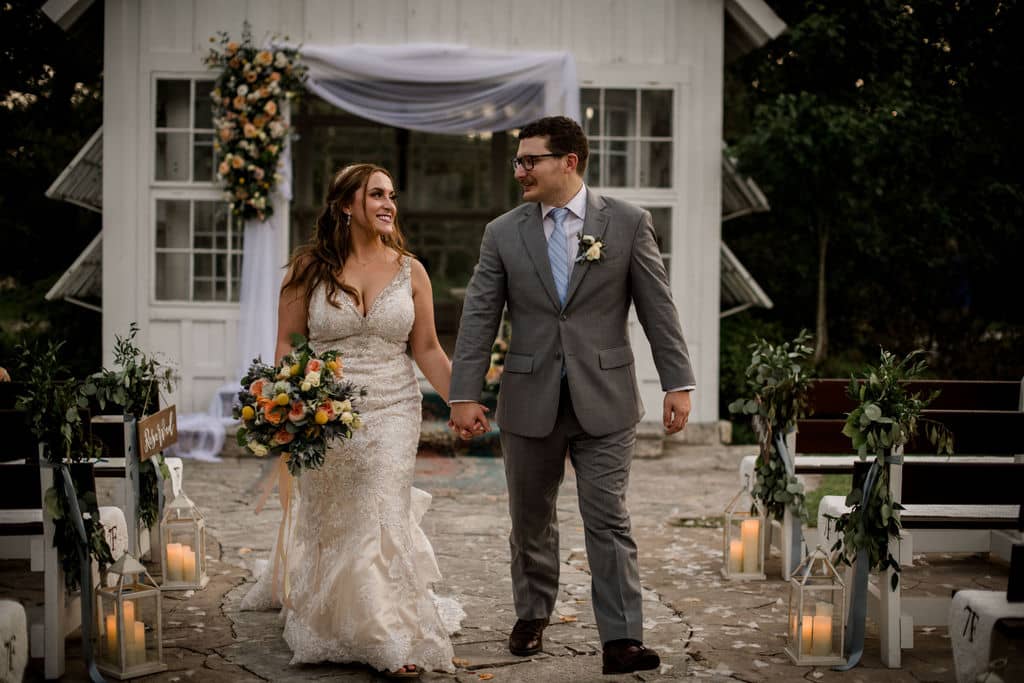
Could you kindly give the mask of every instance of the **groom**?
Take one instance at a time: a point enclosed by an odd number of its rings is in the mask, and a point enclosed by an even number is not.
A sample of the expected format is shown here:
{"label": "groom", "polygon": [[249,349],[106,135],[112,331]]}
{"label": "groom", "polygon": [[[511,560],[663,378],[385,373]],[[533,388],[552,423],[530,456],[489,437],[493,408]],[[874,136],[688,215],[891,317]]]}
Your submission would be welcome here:
{"label": "groom", "polygon": [[594,192],[582,183],[588,156],[587,139],[577,122],[565,117],[548,117],[527,125],[520,131],[517,157],[511,161],[526,202],[486,225],[478,263],[468,287],[453,362],[450,423],[459,436],[467,439],[489,428],[485,409],[478,401],[503,310],[507,306],[512,328],[497,407],[512,523],[510,538],[514,601],[518,618],[509,640],[509,650],[522,657],[538,653],[558,593],[559,555],[556,501],[567,452],[576,474],[588,559],[592,574],[592,600],[603,649],[603,673],[610,674],[658,668],[659,655],[642,644],[641,585],[625,499],[637,425],[643,414],[626,320],[632,303],[647,335],[664,391],[663,424],[669,435],[685,428],[695,380],[648,211]]}

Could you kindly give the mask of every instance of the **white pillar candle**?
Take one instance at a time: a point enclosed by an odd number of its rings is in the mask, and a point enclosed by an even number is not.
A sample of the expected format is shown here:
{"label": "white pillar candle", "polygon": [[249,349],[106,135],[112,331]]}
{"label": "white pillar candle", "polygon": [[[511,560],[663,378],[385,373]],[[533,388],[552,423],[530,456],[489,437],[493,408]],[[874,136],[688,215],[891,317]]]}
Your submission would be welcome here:
{"label": "white pillar candle", "polygon": [[813,641],[813,626],[812,617],[809,615],[804,615],[802,619],[802,630],[801,634],[802,638],[801,643],[801,654],[810,654]]}
{"label": "white pillar candle", "polygon": [[832,650],[832,620],[831,616],[820,615],[813,617],[813,637],[811,653],[816,656],[826,656],[830,654]]}
{"label": "white pillar candle", "polygon": [[164,569],[165,575],[165,579],[169,581],[180,581],[182,568],[182,544],[178,543],[168,543],[166,549],[167,561],[167,565]]}
{"label": "white pillar candle", "polygon": [[819,656],[826,656],[832,653],[832,620],[834,609],[832,603],[821,601],[817,601],[815,607],[815,615],[813,623],[813,639],[812,654]]}
{"label": "white pillar candle", "polygon": [[739,573],[742,571],[743,551],[742,541],[739,539],[731,539],[729,547],[728,568],[731,573]]}
{"label": "white pillar candle", "polygon": [[146,662],[146,655],[145,626],[143,621],[135,621],[133,624],[133,635],[132,644],[134,653],[133,664],[138,665]]}
{"label": "white pillar candle", "polygon": [[126,630],[130,630],[135,620],[135,606],[134,601],[127,600],[122,603],[123,607],[122,622]]}
{"label": "white pillar candle", "polygon": [[119,654],[118,649],[118,642],[117,619],[115,612],[105,616],[105,641],[107,658],[113,661],[118,661]]}
{"label": "white pillar candle", "polygon": [[187,582],[194,582],[196,579],[195,573],[196,567],[196,559],[195,552],[191,550],[191,546],[183,545],[182,554],[182,567],[181,580]]}
{"label": "white pillar candle", "polygon": [[742,565],[744,573],[754,573],[758,572],[758,552],[760,525],[760,520],[756,519],[749,519],[741,522],[742,556]]}

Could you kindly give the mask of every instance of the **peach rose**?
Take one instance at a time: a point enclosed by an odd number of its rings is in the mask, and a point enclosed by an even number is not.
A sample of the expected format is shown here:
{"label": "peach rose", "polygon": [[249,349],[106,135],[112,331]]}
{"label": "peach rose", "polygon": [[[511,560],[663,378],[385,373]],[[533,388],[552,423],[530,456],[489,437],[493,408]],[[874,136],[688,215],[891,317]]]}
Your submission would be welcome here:
{"label": "peach rose", "polygon": [[275,433],[273,438],[275,443],[279,445],[283,445],[291,442],[294,438],[294,434],[290,433],[287,429],[282,428]]}
{"label": "peach rose", "polygon": [[277,107],[276,103],[272,100],[267,102],[264,106],[264,110],[268,115],[273,116],[277,113]]}
{"label": "peach rose", "polygon": [[313,358],[308,361],[305,370],[306,374],[313,372],[320,372],[323,366],[323,362],[319,359]]}

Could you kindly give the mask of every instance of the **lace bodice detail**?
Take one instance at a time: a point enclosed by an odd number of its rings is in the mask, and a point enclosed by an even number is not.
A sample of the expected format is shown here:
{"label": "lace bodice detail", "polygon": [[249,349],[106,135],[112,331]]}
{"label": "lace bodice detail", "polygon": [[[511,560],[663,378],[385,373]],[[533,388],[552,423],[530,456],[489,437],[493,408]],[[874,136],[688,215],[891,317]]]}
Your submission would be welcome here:
{"label": "lace bodice detail", "polygon": [[[430,501],[430,495],[412,487],[421,418],[421,396],[407,348],[414,317],[409,257],[402,256],[398,272],[362,315],[349,296],[341,291],[337,307],[327,301],[325,287],[315,289],[308,311],[309,342],[315,351],[340,350],[346,379],[367,390],[366,396],[354,403],[364,423],[351,439],[338,441],[329,448],[323,468],[305,473],[295,482],[294,527],[288,546],[289,585],[284,636],[293,651],[293,663],[334,662],[364,662],[379,669],[395,669],[407,663],[429,670],[452,671],[452,649],[448,634],[457,630],[464,613],[454,600],[434,596],[430,585],[441,578],[431,545],[418,524]],[[243,601],[243,608],[255,609],[270,606],[270,581],[265,573]]]}

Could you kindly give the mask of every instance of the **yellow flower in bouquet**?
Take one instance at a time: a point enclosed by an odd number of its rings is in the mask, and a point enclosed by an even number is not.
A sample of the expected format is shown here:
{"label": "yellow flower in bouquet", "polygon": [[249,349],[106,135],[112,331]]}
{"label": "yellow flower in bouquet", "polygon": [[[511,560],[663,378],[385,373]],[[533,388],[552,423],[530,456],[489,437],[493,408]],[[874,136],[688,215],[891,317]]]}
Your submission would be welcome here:
{"label": "yellow flower in bouquet", "polygon": [[367,391],[344,380],[342,361],[337,351],[315,353],[302,335],[292,335],[293,351],[285,356],[277,367],[254,360],[242,381],[234,416],[242,421],[237,436],[238,444],[256,455],[287,454],[289,471],[296,477],[307,469],[317,469],[322,466],[328,446],[337,438],[349,438],[362,425],[356,407]]}

